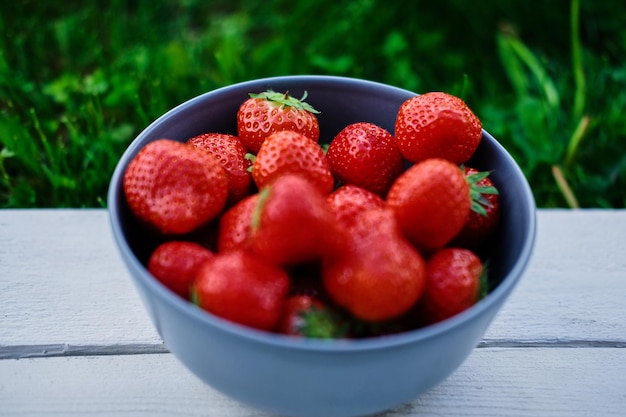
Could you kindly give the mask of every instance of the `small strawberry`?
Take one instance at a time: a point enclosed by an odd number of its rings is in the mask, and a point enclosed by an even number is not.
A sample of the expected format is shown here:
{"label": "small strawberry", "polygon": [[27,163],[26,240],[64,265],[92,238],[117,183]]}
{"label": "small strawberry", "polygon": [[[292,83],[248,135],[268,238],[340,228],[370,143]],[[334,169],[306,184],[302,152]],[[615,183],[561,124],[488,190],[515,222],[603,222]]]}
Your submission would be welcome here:
{"label": "small strawberry", "polygon": [[252,164],[250,160],[246,158],[247,150],[241,141],[235,136],[229,134],[217,133],[206,133],[194,137],[188,140],[189,143],[213,155],[221,164],[226,174],[228,182],[228,196],[227,203],[229,206],[240,200],[252,192],[252,179],[251,174],[248,169]]}
{"label": "small strawberry", "polygon": [[149,259],[147,267],[150,273],[168,288],[186,300],[190,298],[190,287],[202,265],[214,256],[214,253],[202,246],[193,242],[181,241],[170,241],[161,244],[153,251]]}
{"label": "small strawberry", "polygon": [[344,327],[341,323],[339,316],[320,300],[307,295],[294,295],[287,298],[277,328],[277,332],[286,335],[300,337],[330,339],[345,337],[345,332]]}
{"label": "small strawberry", "polygon": [[256,154],[259,150],[266,137],[273,133],[284,130],[290,130],[298,132],[317,142],[320,134],[319,124],[316,115],[318,111],[304,101],[307,95],[306,91],[300,100],[290,96],[288,92],[282,93],[269,90],[259,94],[250,94],[250,98],[243,102],[237,113],[237,126],[238,136],[250,153]]}
{"label": "small strawberry", "polygon": [[271,134],[267,137],[257,154],[252,167],[252,176],[259,189],[268,185],[279,177],[286,174],[298,174],[308,179],[323,193],[328,193],[333,189],[334,181],[326,156],[318,143],[295,131],[285,130]]}
{"label": "small strawberry", "polygon": [[289,278],[285,271],[278,267],[270,264],[244,251],[231,251],[217,254],[202,266],[192,286],[192,296],[196,304],[201,308],[222,318],[254,328],[269,331],[275,328],[280,318],[289,288]]}
{"label": "small strawberry", "polygon": [[344,253],[324,261],[322,269],[322,279],[326,290],[335,303],[346,309],[357,319],[369,322],[380,322],[390,320],[401,316],[410,310],[421,296],[425,286],[425,261],[421,255],[402,235],[393,213],[388,209],[372,209],[362,213],[359,219],[349,231],[350,241],[350,249]]}
{"label": "small strawberry", "polygon": [[228,191],[227,177],[219,162],[211,155],[190,145],[167,139],[161,139],[150,143],[140,150],[127,167],[123,181],[123,188],[130,209],[139,219],[155,227],[164,234],[182,234],[190,232],[216,218],[222,210],[226,202]]}
{"label": "small strawberry", "polygon": [[474,196],[473,201],[473,209],[460,233],[452,240],[451,245],[463,247],[476,250],[482,246],[493,232],[499,222],[500,216],[500,201],[498,191],[494,184],[488,176],[490,172],[480,172],[474,168],[464,167],[464,172]]}
{"label": "small strawberry", "polygon": [[316,187],[305,178],[295,175],[286,175],[278,178],[269,186],[262,188],[252,222],[252,231],[250,239],[251,250],[261,257],[279,265],[288,265],[320,259],[342,248],[345,237],[327,203],[326,198]]}
{"label": "small strawberry", "polygon": [[482,135],[482,125],[480,121],[463,100],[450,94],[439,92],[430,92],[406,100],[401,106],[397,115],[395,126],[395,136],[398,148],[404,157],[411,162],[415,163],[430,158],[445,158],[458,165],[462,164],[469,160],[479,145]]}
{"label": "small strawberry", "polygon": [[470,250],[450,247],[439,250],[428,260],[426,270],[426,288],[419,304],[418,309],[428,323],[438,322],[461,312],[475,304],[480,296],[481,281],[483,277],[483,265],[479,257]]}
{"label": "small strawberry", "polygon": [[359,221],[359,217],[362,212],[374,208],[384,208],[386,204],[382,197],[364,188],[351,184],[347,184],[339,187],[326,197],[330,207],[338,219],[340,224],[345,227],[351,227],[353,223]]}
{"label": "small strawberry", "polygon": [[442,247],[459,233],[466,221],[471,210],[472,201],[470,195],[470,188],[461,169],[453,163],[445,159],[433,158],[421,162],[410,167],[394,182],[387,196],[387,203],[394,211],[403,232],[410,241],[419,249],[423,251],[431,251]]}
{"label": "small strawberry", "polygon": [[237,249],[243,249],[248,247],[251,233],[251,228],[252,220],[259,198],[259,193],[248,196],[239,201],[234,205],[224,212],[219,221],[217,244],[217,248],[218,252],[222,252]]}
{"label": "small strawberry", "polygon": [[333,173],[338,180],[346,184],[355,184],[382,196],[386,194],[391,184],[399,174],[403,171],[404,165],[403,159],[396,145],[394,137],[386,130],[372,123],[366,122],[358,122],[347,126],[337,134],[330,144],[326,155]]}

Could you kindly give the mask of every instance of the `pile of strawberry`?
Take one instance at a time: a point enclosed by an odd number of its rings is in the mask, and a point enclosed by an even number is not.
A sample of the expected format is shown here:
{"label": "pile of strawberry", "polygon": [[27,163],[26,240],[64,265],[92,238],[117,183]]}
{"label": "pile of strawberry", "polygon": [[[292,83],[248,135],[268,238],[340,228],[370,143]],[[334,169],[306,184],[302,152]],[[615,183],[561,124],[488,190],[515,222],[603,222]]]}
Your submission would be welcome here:
{"label": "pile of strawberry", "polygon": [[163,238],[146,262],[149,272],[174,292],[216,316],[254,328],[291,335],[326,338],[374,336],[413,329],[451,317],[473,305],[484,293],[487,272],[479,251],[492,234],[500,216],[498,194],[488,175],[467,165],[482,139],[481,122],[460,98],[436,91],[406,99],[397,112],[394,135],[369,121],[347,125],[328,145],[321,145],[317,111],[302,99],[269,90],[244,99],[236,115],[237,136],[216,131],[189,138],[185,143],[168,139],[155,140],[141,149],[125,171],[123,189],[130,209],[143,225]]}

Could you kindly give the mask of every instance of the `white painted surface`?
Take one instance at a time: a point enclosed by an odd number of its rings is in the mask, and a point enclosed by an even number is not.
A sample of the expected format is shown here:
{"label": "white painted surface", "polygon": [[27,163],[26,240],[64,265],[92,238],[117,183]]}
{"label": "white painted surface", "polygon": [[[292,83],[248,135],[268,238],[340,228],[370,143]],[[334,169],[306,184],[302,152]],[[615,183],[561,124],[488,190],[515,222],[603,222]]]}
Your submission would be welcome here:
{"label": "white painted surface", "polygon": [[[417,399],[381,415],[387,417],[463,416],[492,417],[523,416],[557,416],[568,417],[587,416],[620,417],[624,415],[626,379],[626,349],[586,348],[479,348],[474,351],[463,365],[443,383]],[[190,373],[170,354],[39,358],[0,361],[0,416],[151,416],[269,417],[269,415],[238,403],[213,390]]]}
{"label": "white painted surface", "polygon": [[[168,415],[243,417],[266,415],[232,401],[204,385],[180,365],[167,351],[150,323],[111,237],[106,210],[52,210],[0,210],[0,416],[95,415],[163,416]],[[386,413],[385,417],[419,416],[624,416],[626,401],[626,210],[539,210],[536,250],[525,276],[472,355],[455,374],[438,387],[413,402]]]}

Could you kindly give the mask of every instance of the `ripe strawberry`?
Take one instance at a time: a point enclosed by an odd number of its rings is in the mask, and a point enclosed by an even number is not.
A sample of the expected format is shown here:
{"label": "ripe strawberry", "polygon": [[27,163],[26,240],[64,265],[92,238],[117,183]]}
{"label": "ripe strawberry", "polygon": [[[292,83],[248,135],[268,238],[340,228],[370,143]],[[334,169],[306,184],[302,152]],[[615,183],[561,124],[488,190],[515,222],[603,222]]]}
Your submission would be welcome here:
{"label": "ripe strawberry", "polygon": [[425,287],[425,262],[420,254],[402,235],[393,213],[388,209],[372,209],[362,213],[359,219],[349,231],[351,245],[349,250],[338,256],[326,260],[322,267],[322,278],[326,290],[334,302],[346,309],[357,319],[370,322],[379,322],[394,319],[408,312],[415,304],[420,297]]}
{"label": "ripe strawberry", "polygon": [[355,184],[382,196],[386,194],[391,184],[404,168],[403,159],[396,145],[394,137],[386,130],[374,124],[366,122],[361,122],[348,125],[336,135],[330,144],[326,155],[333,173],[341,182],[348,184]]}
{"label": "ripe strawberry", "polygon": [[344,235],[335,217],[328,206],[325,196],[311,183],[305,178],[295,175],[286,175],[280,177],[269,186],[262,189],[252,221],[252,231],[250,242],[252,251],[261,257],[275,264],[287,265],[320,259],[342,248],[344,243]]}
{"label": "ripe strawberry", "polygon": [[284,130],[269,135],[261,147],[254,161],[252,169],[252,176],[259,189],[268,185],[279,177],[286,174],[298,174],[308,179],[323,193],[330,193],[335,183],[327,159],[318,143],[295,131]]}
{"label": "ripe strawberry", "polygon": [[351,227],[353,223],[359,221],[359,217],[362,212],[374,208],[384,208],[386,204],[384,200],[377,194],[355,185],[349,184],[339,187],[326,197],[330,207],[338,219],[340,224],[344,227]]}
{"label": "ripe strawberry", "polygon": [[161,139],[150,143],[140,150],[128,166],[123,179],[123,187],[128,204],[132,212],[141,220],[155,227],[164,234],[180,234],[187,233],[213,220],[222,210],[225,204],[228,192],[227,177],[219,162],[212,156],[189,145],[166,139]]}
{"label": "ripe strawberry", "polygon": [[395,213],[401,228],[406,237],[419,249],[423,251],[431,251],[442,247],[458,234],[468,218],[471,208],[470,188],[461,169],[453,163],[445,159],[433,158],[421,162],[410,167],[394,182],[387,196],[387,203]]}
{"label": "ripe strawberry", "polygon": [[428,323],[438,322],[454,315],[472,306],[478,301],[480,294],[481,281],[483,273],[483,265],[479,257],[470,250],[450,247],[439,250],[427,261],[426,288],[419,304],[419,310]]}
{"label": "ripe strawberry", "polygon": [[341,337],[345,336],[345,331],[337,314],[332,311],[328,306],[318,299],[307,295],[294,295],[287,298],[277,328],[277,332],[286,335],[299,337],[328,339]]}
{"label": "ripe strawberry", "polygon": [[227,203],[229,206],[240,200],[252,192],[252,180],[251,173],[247,170],[253,163],[246,156],[247,150],[241,141],[235,136],[229,134],[217,133],[206,133],[193,137],[187,141],[198,148],[208,152],[216,158],[221,164],[226,174],[228,182],[228,196]]}
{"label": "ripe strawberry", "polygon": [[243,249],[248,247],[251,230],[252,219],[259,199],[258,193],[246,197],[227,210],[221,217],[219,221],[217,244],[217,248],[218,252],[222,252],[237,249]]}
{"label": "ripe strawberry", "polygon": [[401,106],[397,115],[395,126],[395,135],[398,148],[404,157],[411,162],[415,163],[430,158],[442,158],[447,159],[458,165],[467,162],[473,154],[481,141],[482,133],[482,126],[480,121],[476,116],[460,98],[441,92],[431,92],[408,99]]}
{"label": "ripe strawberry", "polygon": [[320,134],[319,125],[316,115],[318,111],[304,101],[307,95],[306,91],[300,100],[296,99],[288,94],[269,90],[259,94],[250,94],[250,98],[241,105],[237,113],[237,126],[238,136],[250,153],[255,154],[259,151],[261,145],[268,135],[283,130],[290,130],[298,132],[317,142]]}
{"label": "ripe strawberry", "polygon": [[192,296],[195,302],[199,307],[220,317],[237,323],[258,329],[267,330],[273,330],[278,323],[289,288],[289,277],[282,269],[263,261],[244,251],[231,251],[223,253],[219,253],[205,263],[198,273],[197,277],[192,286]]}
{"label": "ripe strawberry", "polygon": [[451,245],[464,247],[475,250],[482,246],[495,229],[500,218],[500,200],[498,192],[494,184],[488,176],[490,172],[480,172],[474,168],[464,167],[464,172],[473,194],[473,209],[460,233],[452,240]]}
{"label": "ripe strawberry", "polygon": [[168,288],[186,300],[190,298],[190,287],[202,265],[214,256],[213,252],[198,244],[186,241],[170,241],[161,244],[153,251],[149,259],[147,268],[150,273]]}

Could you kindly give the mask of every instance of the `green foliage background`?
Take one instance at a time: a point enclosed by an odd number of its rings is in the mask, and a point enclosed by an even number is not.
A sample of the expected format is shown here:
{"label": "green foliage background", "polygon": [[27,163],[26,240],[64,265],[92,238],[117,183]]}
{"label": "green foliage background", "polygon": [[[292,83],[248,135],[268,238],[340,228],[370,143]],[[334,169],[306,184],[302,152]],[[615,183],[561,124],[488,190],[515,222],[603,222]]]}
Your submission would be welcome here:
{"label": "green foliage background", "polygon": [[626,8],[621,0],[560,0],[537,2],[510,0],[461,1],[291,0],[161,1],[131,0],[53,2],[17,0],[0,4],[0,207],[103,207],[109,180],[120,154],[141,130],[167,110],[196,95],[232,83],[267,76],[302,74],[329,74],[356,77],[387,83],[420,93],[437,89],[464,97],[489,131],[509,150],[526,173],[540,207],[626,207]]}

